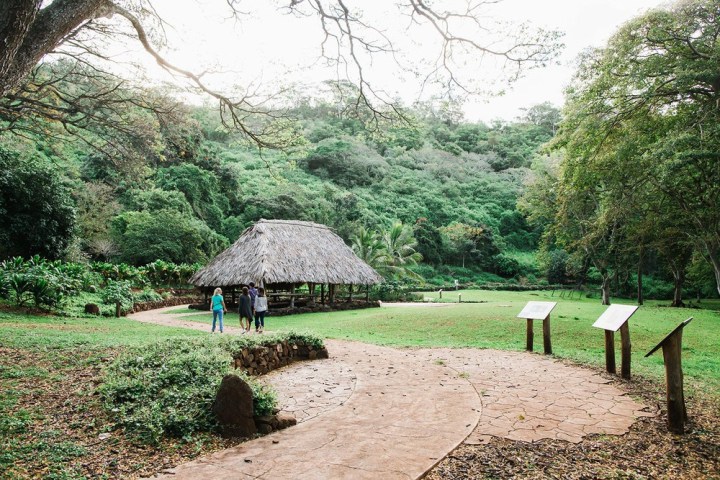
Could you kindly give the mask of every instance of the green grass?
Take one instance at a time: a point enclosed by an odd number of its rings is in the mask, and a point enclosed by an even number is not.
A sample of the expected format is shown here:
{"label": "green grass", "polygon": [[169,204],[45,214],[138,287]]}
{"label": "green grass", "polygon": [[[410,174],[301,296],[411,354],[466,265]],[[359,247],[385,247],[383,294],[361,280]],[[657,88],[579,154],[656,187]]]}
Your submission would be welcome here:
{"label": "green grass", "polygon": [[0,347],[17,348],[33,350],[85,348],[92,349],[138,345],[167,338],[200,336],[206,333],[180,328],[171,328],[141,323],[123,318],[106,317],[76,318],[48,316],[38,316],[16,313],[0,312]]}
{"label": "green grass", "polygon": [[172,309],[162,312],[165,314],[183,314],[197,312],[197,310],[192,310],[187,307],[180,307]]}
{"label": "green grass", "polygon": [[[413,347],[468,347],[525,350],[525,320],[515,318],[527,301],[558,301],[551,317],[553,351],[555,355],[594,365],[604,366],[604,333],[591,325],[605,309],[597,299],[576,298],[569,300],[544,292],[460,291],[443,293],[444,301],[456,302],[458,292],[464,300],[481,301],[486,303],[457,304],[440,307],[395,307],[265,318],[268,330],[284,330],[307,331],[323,337],[353,340],[386,345]],[[647,359],[643,356],[681,321],[691,316],[695,319],[685,330],[683,338],[683,365],[687,386],[720,394],[720,313],[712,310],[667,308],[665,302],[648,302],[630,318],[630,328],[633,351],[632,364],[633,372],[661,380],[664,376],[662,355],[657,353]],[[535,329],[535,351],[542,351],[542,338],[540,322]],[[618,367],[620,362],[619,334],[616,334],[616,352]]]}

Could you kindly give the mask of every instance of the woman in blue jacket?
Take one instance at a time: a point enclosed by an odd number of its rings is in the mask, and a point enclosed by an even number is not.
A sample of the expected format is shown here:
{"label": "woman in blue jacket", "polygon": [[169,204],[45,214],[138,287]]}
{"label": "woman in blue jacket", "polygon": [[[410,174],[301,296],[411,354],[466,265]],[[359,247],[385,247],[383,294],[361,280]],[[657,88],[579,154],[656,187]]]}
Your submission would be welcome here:
{"label": "woman in blue jacket", "polygon": [[212,302],[213,320],[212,327],[212,333],[216,332],[215,331],[216,326],[216,322],[219,318],[219,329],[220,333],[223,333],[223,317],[227,310],[224,301],[221,288],[216,288],[213,295],[211,302]]}

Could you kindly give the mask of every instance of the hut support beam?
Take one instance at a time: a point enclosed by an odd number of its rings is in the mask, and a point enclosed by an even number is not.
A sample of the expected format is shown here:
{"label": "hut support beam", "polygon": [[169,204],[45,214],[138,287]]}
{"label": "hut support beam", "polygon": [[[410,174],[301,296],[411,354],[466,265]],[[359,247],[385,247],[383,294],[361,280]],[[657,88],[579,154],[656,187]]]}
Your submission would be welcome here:
{"label": "hut support beam", "polygon": [[352,302],[353,298],[353,286],[351,283],[349,286],[349,293],[348,302]]}
{"label": "hut support beam", "polygon": [[321,301],[322,305],[325,305],[325,283],[321,284]]}

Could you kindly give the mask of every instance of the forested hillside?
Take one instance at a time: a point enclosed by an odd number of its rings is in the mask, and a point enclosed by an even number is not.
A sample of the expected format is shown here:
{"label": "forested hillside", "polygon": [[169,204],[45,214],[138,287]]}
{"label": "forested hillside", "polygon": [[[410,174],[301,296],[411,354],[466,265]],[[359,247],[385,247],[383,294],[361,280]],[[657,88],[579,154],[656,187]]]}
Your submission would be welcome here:
{"label": "forested hillside", "polygon": [[51,258],[88,259],[144,264],[158,259],[176,262],[204,262],[234,241],[245,228],[261,218],[310,220],[331,226],[349,243],[362,232],[387,233],[396,222],[415,237],[424,266],[418,267],[420,272],[433,277],[442,266],[465,268],[465,278],[482,271],[507,278],[538,274],[529,252],[536,250],[541,228],[530,228],[515,207],[528,169],[540,145],[550,140],[560,112],[547,104],[529,108],[527,118],[512,123],[474,124],[461,121],[452,106],[419,105],[404,112],[405,120],[381,125],[346,113],[344,104],[307,98],[296,100],[281,120],[291,126],[285,150],[257,149],[224,125],[216,106],[192,107],[174,103],[155,92],[117,91],[113,95],[139,98],[137,109],[118,113],[110,109],[96,110],[94,122],[78,136],[69,136],[56,124],[30,123],[23,135],[5,133],[0,139],[0,158],[4,173],[0,186],[8,214],[4,221],[1,257],[40,255]]}

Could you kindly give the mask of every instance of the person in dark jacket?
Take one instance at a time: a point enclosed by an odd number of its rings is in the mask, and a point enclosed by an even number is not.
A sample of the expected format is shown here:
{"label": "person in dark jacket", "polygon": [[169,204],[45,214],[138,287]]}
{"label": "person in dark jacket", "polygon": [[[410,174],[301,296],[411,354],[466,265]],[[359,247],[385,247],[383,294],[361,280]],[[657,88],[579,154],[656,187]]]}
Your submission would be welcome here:
{"label": "person in dark jacket", "polygon": [[253,319],[252,310],[252,301],[247,287],[243,287],[242,294],[239,298],[239,309],[240,325],[243,330],[242,334],[249,332],[251,327],[251,320]]}

